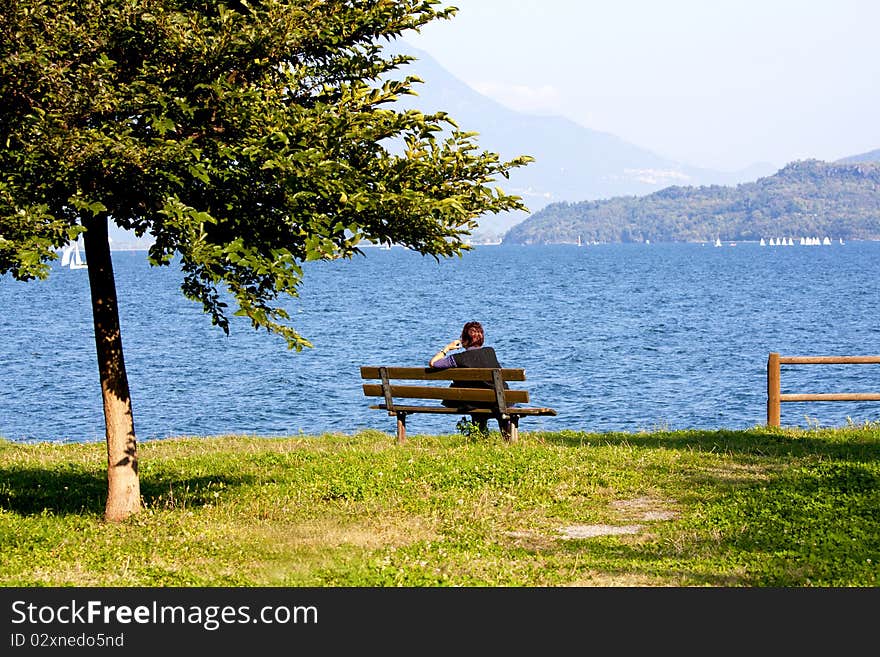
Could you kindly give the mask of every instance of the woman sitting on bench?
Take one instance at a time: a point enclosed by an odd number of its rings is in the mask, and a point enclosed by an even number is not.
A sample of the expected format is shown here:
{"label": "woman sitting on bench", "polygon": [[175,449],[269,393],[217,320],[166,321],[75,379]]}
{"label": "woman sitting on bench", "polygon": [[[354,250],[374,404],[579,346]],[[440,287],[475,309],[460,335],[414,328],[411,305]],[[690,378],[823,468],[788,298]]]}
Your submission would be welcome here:
{"label": "woman sitting on bench", "polygon": [[[428,366],[437,369],[443,369],[455,367],[490,368],[501,368],[493,347],[484,346],[484,331],[480,322],[470,321],[465,324],[462,330],[460,338],[449,343],[434,355],[429,362]],[[487,431],[488,416],[483,414],[470,416],[481,432]],[[476,407],[465,402],[443,401],[442,405],[466,410]],[[504,431],[506,421],[496,415],[500,430]],[[458,349],[465,349],[461,352],[450,354],[449,352]],[[457,387],[457,382],[453,381],[450,387]],[[472,381],[469,385],[475,385]]]}

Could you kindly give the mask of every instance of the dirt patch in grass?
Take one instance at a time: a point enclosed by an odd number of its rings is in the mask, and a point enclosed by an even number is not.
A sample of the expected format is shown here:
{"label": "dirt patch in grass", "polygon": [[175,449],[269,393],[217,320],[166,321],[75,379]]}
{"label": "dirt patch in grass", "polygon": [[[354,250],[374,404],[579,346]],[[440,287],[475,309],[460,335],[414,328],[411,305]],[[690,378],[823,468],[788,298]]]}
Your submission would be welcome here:
{"label": "dirt patch in grass", "polygon": [[550,537],[535,531],[520,530],[509,531],[504,534],[509,538],[514,546],[528,550],[535,551],[540,551],[550,549],[554,543],[554,539]]}
{"label": "dirt patch in grass", "polygon": [[627,500],[617,500],[611,503],[611,508],[615,510],[620,516],[626,519],[647,521],[669,520],[677,516],[676,511],[670,509],[671,504],[664,500],[648,497],[639,497]]}
{"label": "dirt patch in grass", "polygon": [[603,524],[598,524],[594,525],[574,525],[561,528],[559,532],[562,539],[580,539],[608,535],[635,534],[642,530],[643,525],[629,525],[619,526]]}
{"label": "dirt patch in grass", "polygon": [[677,512],[668,508],[669,503],[664,500],[648,497],[639,497],[626,500],[616,500],[609,505],[623,521],[630,521],[625,524],[618,525],[609,523],[595,524],[582,524],[572,525],[560,528],[558,534],[563,539],[580,539],[600,536],[634,534],[640,533],[645,527],[641,522],[649,522],[669,520],[677,516]]}
{"label": "dirt patch in grass", "polygon": [[647,528],[646,523],[670,520],[678,515],[676,511],[669,508],[672,504],[666,500],[649,497],[640,497],[624,500],[616,500],[609,505],[622,524],[613,524],[613,522],[590,524],[575,524],[561,527],[552,534],[527,529],[506,531],[505,535],[517,546],[529,549],[543,549],[551,547],[556,540],[580,539],[612,535],[638,534]]}

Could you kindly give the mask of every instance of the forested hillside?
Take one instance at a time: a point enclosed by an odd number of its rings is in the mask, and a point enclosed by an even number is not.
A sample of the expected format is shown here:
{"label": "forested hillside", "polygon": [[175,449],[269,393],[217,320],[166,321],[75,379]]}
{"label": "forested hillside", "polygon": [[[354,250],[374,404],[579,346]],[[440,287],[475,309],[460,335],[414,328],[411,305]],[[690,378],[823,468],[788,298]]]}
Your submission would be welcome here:
{"label": "forested hillside", "polygon": [[525,244],[582,242],[668,242],[730,240],[749,240],[830,236],[834,239],[880,239],[880,163],[826,163],[815,159],[791,163],[773,175],[736,186],[672,186],[646,196],[631,196],[573,203],[555,203],[547,206],[507,232],[503,241],[507,244]]}

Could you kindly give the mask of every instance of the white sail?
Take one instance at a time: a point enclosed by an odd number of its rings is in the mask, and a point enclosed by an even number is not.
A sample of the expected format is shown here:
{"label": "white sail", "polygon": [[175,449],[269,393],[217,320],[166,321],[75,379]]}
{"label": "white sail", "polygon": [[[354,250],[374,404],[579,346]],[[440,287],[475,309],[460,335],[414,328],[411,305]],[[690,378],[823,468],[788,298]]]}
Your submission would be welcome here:
{"label": "white sail", "polygon": [[82,238],[80,237],[77,241],[70,243],[64,250],[62,255],[61,266],[64,267],[68,267],[71,269],[84,269],[88,266],[83,257],[81,247]]}
{"label": "white sail", "polygon": [[75,249],[73,253],[71,265],[71,269],[81,269],[87,267],[87,263],[85,263],[84,259],[80,250],[80,244],[82,240],[81,236],[75,245]]}

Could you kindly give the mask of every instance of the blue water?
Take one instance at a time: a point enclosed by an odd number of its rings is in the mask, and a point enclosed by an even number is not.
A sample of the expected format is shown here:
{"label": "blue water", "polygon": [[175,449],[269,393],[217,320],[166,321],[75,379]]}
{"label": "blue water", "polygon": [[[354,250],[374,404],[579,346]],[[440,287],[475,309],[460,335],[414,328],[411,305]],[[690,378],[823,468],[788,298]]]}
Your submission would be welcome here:
{"label": "blue water", "polygon": [[[114,252],[125,353],[138,438],[243,433],[270,436],[394,429],[394,421],[362,395],[359,365],[422,365],[469,320],[481,320],[503,366],[525,367],[532,403],[557,408],[558,417],[524,418],[522,430],[640,431],[661,428],[744,429],[766,422],[766,361],[771,350],[786,355],[872,355],[879,354],[880,242],[852,242],[827,246],[762,247],[747,242],[721,248],[698,244],[628,245],[481,246],[461,257],[439,261],[400,249],[365,249],[366,256],[347,261],[308,263],[301,297],[286,303],[298,330],[316,346],[302,352],[288,351],[283,341],[236,319],[229,338],[178,291],[180,275],[175,268],[150,268],[144,252]],[[0,436],[19,441],[102,441],[104,432],[86,272],[61,270],[58,264],[48,280],[26,283],[0,277]],[[783,392],[880,392],[880,365],[782,367]],[[880,402],[783,403],[783,426],[834,426],[880,420]],[[410,434],[454,432],[456,417],[417,415],[408,422]]]}

